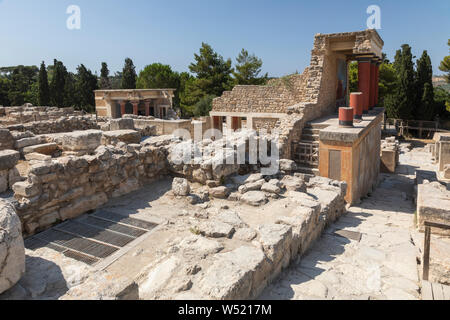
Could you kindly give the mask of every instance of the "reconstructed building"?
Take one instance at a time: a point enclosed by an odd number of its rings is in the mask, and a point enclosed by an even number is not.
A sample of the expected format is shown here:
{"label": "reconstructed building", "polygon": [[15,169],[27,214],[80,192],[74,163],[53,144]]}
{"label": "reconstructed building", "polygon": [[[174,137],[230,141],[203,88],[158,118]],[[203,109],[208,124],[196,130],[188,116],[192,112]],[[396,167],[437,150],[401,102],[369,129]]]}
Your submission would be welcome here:
{"label": "reconstructed building", "polygon": [[115,90],[96,90],[95,93],[96,111],[98,116],[115,118],[119,118],[126,114],[153,116],[157,118],[166,119],[175,113],[172,108],[173,102],[172,104],[175,89],[119,89]]}
{"label": "reconstructed building", "polygon": [[[280,157],[295,160],[301,171],[346,181],[348,185],[346,200],[352,202],[369,191],[372,185],[376,183],[380,164],[380,124],[384,111],[376,107],[378,100],[378,90],[379,68],[384,43],[375,29],[353,32],[315,35],[310,65],[300,74],[296,74],[272,80],[265,86],[237,86],[231,91],[224,92],[221,97],[214,99],[211,114],[212,127],[221,130],[224,122],[233,130],[242,129],[243,120],[246,120],[246,128],[258,130],[265,129],[271,132],[275,130],[279,133]],[[363,112],[362,120],[358,120],[352,128],[341,128],[337,116],[329,117],[337,112],[338,108],[348,106],[350,102],[348,67],[351,61],[358,61],[358,75],[359,107]],[[346,110],[352,120],[353,110]]]}

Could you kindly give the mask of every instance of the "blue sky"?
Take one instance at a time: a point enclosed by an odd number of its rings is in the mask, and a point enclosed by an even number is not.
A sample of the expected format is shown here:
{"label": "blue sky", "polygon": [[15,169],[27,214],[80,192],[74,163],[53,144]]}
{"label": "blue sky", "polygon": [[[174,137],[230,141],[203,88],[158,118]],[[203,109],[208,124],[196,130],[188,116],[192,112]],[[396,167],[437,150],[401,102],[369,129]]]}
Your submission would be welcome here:
{"label": "blue sky", "polygon": [[[242,47],[264,59],[263,71],[273,76],[280,76],[297,71],[302,72],[309,63],[314,34],[352,31],[366,29],[367,7],[373,3],[381,7],[381,28],[379,32],[385,43],[384,51],[391,60],[402,43],[410,43],[417,58],[425,48],[432,58],[434,73],[439,74],[438,66],[443,57],[449,54],[447,40],[450,36],[450,0],[413,1],[397,0],[344,0],[340,1],[262,0],[160,0],[0,0],[0,66],[39,64],[43,59],[48,65],[55,58],[62,61],[72,72],[81,62],[94,71],[99,71],[101,61],[107,61],[110,71],[122,70],[125,57],[132,58],[138,70],[151,63],[158,62],[171,65],[176,71],[188,71],[188,67],[203,41],[208,43],[225,58],[235,58]],[[66,8],[73,4],[81,7],[81,30],[68,30],[66,26]]]}

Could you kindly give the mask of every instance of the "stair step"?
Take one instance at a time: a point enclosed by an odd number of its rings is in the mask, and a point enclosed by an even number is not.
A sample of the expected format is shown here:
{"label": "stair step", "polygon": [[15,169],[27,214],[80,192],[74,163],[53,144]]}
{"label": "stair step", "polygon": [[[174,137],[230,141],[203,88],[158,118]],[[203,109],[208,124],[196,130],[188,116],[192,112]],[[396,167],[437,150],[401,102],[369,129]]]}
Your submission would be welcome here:
{"label": "stair step", "polygon": [[302,134],[317,134],[317,136],[320,132],[320,129],[306,128],[304,128],[302,132]]}
{"label": "stair step", "polygon": [[317,123],[306,123],[304,127],[305,128],[319,129],[323,129],[329,126],[329,124]]}
{"label": "stair step", "polygon": [[297,165],[297,167],[296,171],[302,173],[308,174],[319,175],[320,173],[318,169],[313,167],[309,167],[305,165],[301,164],[303,165]]}
{"label": "stair step", "polygon": [[319,142],[319,135],[311,134],[302,134],[301,139],[302,140],[310,142],[312,141]]}

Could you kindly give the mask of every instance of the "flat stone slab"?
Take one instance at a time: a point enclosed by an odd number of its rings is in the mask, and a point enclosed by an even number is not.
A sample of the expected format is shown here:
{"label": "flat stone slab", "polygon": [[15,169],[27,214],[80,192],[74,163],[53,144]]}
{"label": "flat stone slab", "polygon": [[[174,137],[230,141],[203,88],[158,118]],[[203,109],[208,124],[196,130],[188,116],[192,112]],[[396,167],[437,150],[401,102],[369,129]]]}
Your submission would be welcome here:
{"label": "flat stone slab", "polygon": [[61,139],[62,147],[64,151],[79,151],[94,150],[101,144],[101,140],[103,132],[100,130],[87,130],[83,131],[76,131],[63,134],[60,139]]}
{"label": "flat stone slab", "polygon": [[134,130],[116,130],[114,131],[107,131],[103,132],[103,135],[101,140],[103,145],[104,144],[115,144],[119,142],[123,142],[129,144],[136,143],[140,143],[141,139],[141,136],[139,132]]}
{"label": "flat stone slab", "polygon": [[52,155],[57,149],[58,151],[58,145],[55,143],[48,143],[44,144],[40,144],[26,147],[23,149],[23,153],[25,154],[34,153],[38,153],[46,155]]}
{"label": "flat stone slab", "polygon": [[0,151],[0,170],[8,170],[14,167],[18,162],[20,158],[20,154],[18,151],[12,150],[2,150],[4,151]]}
{"label": "flat stone slab", "polygon": [[264,192],[260,191],[250,191],[245,193],[245,194],[241,196],[240,201],[253,206],[259,206],[263,205],[268,202],[268,200]]}

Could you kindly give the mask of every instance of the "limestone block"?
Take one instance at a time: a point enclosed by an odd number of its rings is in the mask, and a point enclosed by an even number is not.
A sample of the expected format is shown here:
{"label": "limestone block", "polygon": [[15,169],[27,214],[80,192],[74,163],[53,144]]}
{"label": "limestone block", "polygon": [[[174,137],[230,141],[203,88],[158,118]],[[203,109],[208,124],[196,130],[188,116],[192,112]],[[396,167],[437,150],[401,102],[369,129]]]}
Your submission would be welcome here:
{"label": "limestone block", "polygon": [[276,184],[268,183],[264,183],[261,188],[262,191],[270,193],[277,194],[281,193],[281,189]]}
{"label": "limestone block", "polygon": [[188,179],[180,178],[174,178],[172,184],[172,190],[175,196],[185,196],[189,195],[190,191],[190,186],[187,180]]}
{"label": "limestone block", "polygon": [[279,167],[281,171],[288,171],[286,172],[294,171],[296,168],[297,167],[295,162],[293,160],[285,159],[281,159],[277,162],[279,162]]}
{"label": "limestone block", "polygon": [[40,144],[43,142],[41,137],[37,136],[33,136],[31,137],[27,137],[20,139],[15,142],[15,147],[18,149],[22,149],[22,148],[34,145]]}
{"label": "limestone block", "polygon": [[235,299],[247,299],[256,295],[260,285],[264,283],[265,277],[269,272],[269,265],[261,249],[248,246],[243,246],[229,252],[216,254],[214,263],[206,270],[205,274],[199,283],[199,287],[202,293],[214,299],[226,300]]}
{"label": "limestone block", "polygon": [[14,147],[14,140],[12,135],[8,129],[0,129],[0,150],[11,149]]}
{"label": "limestone block", "polygon": [[118,143],[119,142],[123,142],[128,144],[139,143],[140,143],[141,139],[141,136],[139,132],[134,130],[117,130],[113,131],[107,131],[103,132],[103,137],[102,135],[101,143],[105,145],[114,145]]}
{"label": "limestone block", "polygon": [[[417,190],[417,219],[419,230],[424,231],[424,221],[429,221],[439,223],[448,223],[450,220],[450,191],[438,182],[431,182],[433,183],[419,184]],[[431,232],[437,234],[450,235],[449,230],[435,228],[431,228]]]}
{"label": "limestone block", "polygon": [[55,143],[44,143],[46,144],[41,144],[30,146],[24,148],[23,151],[24,154],[33,153],[38,153],[46,155],[53,155],[58,149],[58,145]]}
{"label": "limestone block", "polygon": [[446,179],[450,179],[450,164],[446,164],[444,167],[444,178]]}
{"label": "limestone block", "polygon": [[0,173],[0,193],[5,192],[7,189],[8,191],[8,176],[9,178],[8,170],[1,170]]}
{"label": "limestone block", "polygon": [[240,186],[239,189],[238,189],[241,194],[243,194],[249,191],[254,191],[261,190],[262,187],[265,182],[264,178],[254,182],[247,183],[243,185]]}
{"label": "limestone block", "polygon": [[233,210],[221,210],[214,218],[218,220],[233,226],[233,227],[238,228],[242,228],[247,227],[247,224],[242,221],[238,213]]}
{"label": "limestone block", "polygon": [[214,197],[215,198],[224,199],[228,197],[230,193],[230,189],[224,186],[218,186],[220,187],[210,188],[209,191],[210,196]]}
{"label": "limestone block", "polygon": [[259,235],[259,240],[267,257],[272,261],[276,267],[282,259],[287,261],[282,261],[285,267],[289,261],[290,257],[290,246],[292,238],[292,229],[290,226],[282,224],[264,224],[257,227],[257,231]]}
{"label": "limestone block", "polygon": [[254,206],[259,206],[263,205],[268,202],[268,200],[264,193],[265,192],[257,191],[250,191],[241,196],[240,201],[247,204]]}
{"label": "limestone block", "polygon": [[197,226],[198,231],[204,236],[209,237],[216,238],[220,238],[224,237],[227,238],[231,238],[231,237],[235,230],[234,229],[232,225],[223,222],[218,220],[209,220],[211,221],[206,221],[199,224]]}
{"label": "limestone block", "polygon": [[101,143],[102,135],[103,132],[100,130],[87,130],[83,131],[77,131],[66,133],[61,137],[62,147],[64,151],[92,151],[96,149]]}
{"label": "limestone block", "polygon": [[60,215],[62,220],[72,219],[90,210],[93,210],[106,203],[108,199],[105,193],[102,192],[97,194],[77,199],[70,205],[60,209]]}
{"label": "limestone block", "polygon": [[29,153],[25,155],[25,159],[28,161],[34,160],[41,161],[49,161],[53,158],[51,156],[39,153],[38,153],[32,152],[34,153]]}
{"label": "limestone block", "polygon": [[21,182],[16,182],[12,187],[13,190],[15,194],[16,195],[27,198],[36,196],[37,195],[41,192],[39,185],[31,183],[27,181],[19,181]]}
{"label": "limestone block", "polygon": [[25,272],[25,251],[21,228],[21,222],[12,205],[3,200],[0,200],[0,294],[9,289],[17,283]]}
{"label": "limestone block", "polygon": [[386,148],[381,151],[380,168],[381,172],[388,173],[393,173],[395,172],[397,156],[397,152],[396,149],[392,148]]}
{"label": "limestone block", "polygon": [[122,130],[134,130],[135,128],[133,119],[121,118],[119,119],[111,119],[109,123],[109,127],[111,131]]}
{"label": "limestone block", "polygon": [[20,154],[18,151],[12,150],[4,150],[0,151],[0,170],[8,170],[14,167],[18,162],[20,158]]}
{"label": "limestone block", "polygon": [[306,192],[306,184],[304,180],[300,178],[299,177],[286,175],[280,180],[282,187],[283,187],[288,191],[293,191]]}

